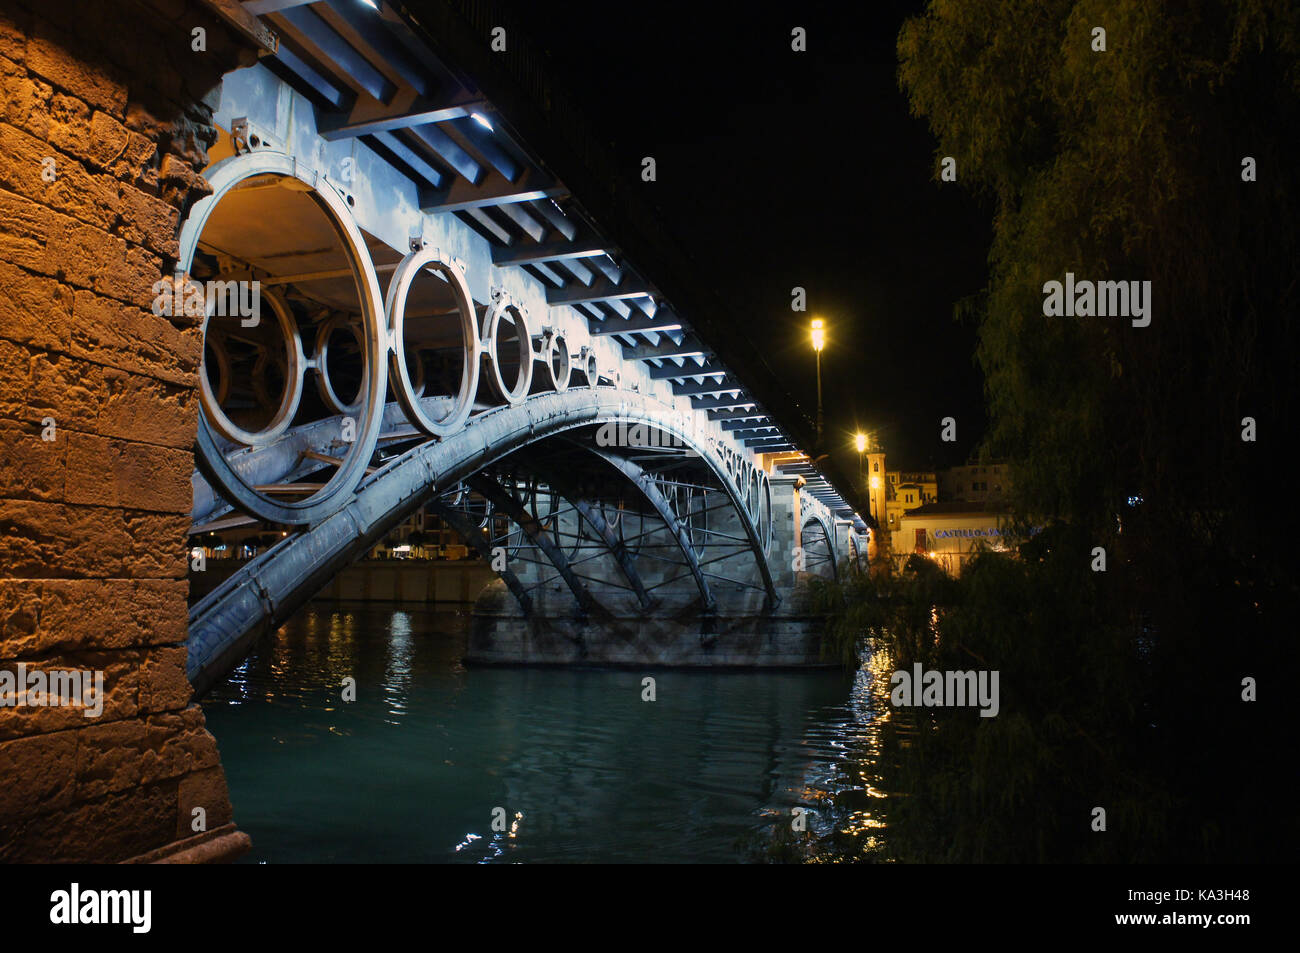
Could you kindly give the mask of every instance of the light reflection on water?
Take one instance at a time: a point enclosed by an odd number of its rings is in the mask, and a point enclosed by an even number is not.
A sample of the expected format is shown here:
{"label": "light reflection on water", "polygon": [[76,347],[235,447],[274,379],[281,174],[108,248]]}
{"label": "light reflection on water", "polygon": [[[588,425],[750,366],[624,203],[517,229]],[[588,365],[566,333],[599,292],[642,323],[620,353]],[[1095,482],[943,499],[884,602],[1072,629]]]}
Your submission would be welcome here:
{"label": "light reflection on water", "polygon": [[[805,807],[809,831],[880,829],[884,800],[874,768],[881,722],[889,714],[868,670],[856,672],[765,672],[472,667],[461,665],[467,617],[413,606],[318,603],[300,613],[204,699],[203,707],[220,748],[238,823],[254,840],[251,862],[518,862],[522,861],[721,862],[755,859],[777,825],[789,827],[793,807]],[[641,701],[641,678],[656,676],[657,701]],[[343,702],[343,680],[356,679],[356,702]]]}

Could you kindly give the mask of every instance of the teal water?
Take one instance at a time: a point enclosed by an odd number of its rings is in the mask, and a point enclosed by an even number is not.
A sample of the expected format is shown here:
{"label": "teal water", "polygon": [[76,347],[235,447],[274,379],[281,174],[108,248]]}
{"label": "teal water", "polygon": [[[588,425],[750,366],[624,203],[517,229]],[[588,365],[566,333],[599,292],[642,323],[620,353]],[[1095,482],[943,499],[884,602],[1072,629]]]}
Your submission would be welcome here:
{"label": "teal water", "polygon": [[[776,826],[791,827],[792,808],[804,806],[810,832],[832,825],[879,826],[875,796],[862,767],[874,740],[877,709],[865,673],[644,670],[464,667],[466,616],[426,609],[354,603],[315,603],[302,611],[202,700],[208,724],[220,747],[238,826],[254,840],[247,862],[729,862],[759,859]],[[655,701],[643,701],[643,677],[655,678]],[[344,678],[356,681],[356,701],[342,701]]]}

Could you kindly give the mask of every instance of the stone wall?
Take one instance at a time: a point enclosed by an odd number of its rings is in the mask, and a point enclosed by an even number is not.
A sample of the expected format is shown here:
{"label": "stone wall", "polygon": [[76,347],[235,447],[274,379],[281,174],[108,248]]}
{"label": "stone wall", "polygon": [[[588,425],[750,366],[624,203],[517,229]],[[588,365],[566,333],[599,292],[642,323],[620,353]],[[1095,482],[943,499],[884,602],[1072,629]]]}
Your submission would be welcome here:
{"label": "stone wall", "polygon": [[[247,837],[236,831],[218,751],[185,677],[187,598],[185,545],[198,408],[196,371],[201,354],[200,330],[192,320],[154,316],[152,286],[174,267],[179,219],[206,188],[199,174],[215,136],[211,118],[221,74],[255,60],[255,49],[197,2],[146,0],[0,0],[0,668],[103,671],[106,700],[98,718],[73,707],[0,707],[0,861],[224,859],[247,848]],[[193,830],[195,807],[206,811],[206,833]],[[195,50],[194,28],[203,28],[206,51]]]}

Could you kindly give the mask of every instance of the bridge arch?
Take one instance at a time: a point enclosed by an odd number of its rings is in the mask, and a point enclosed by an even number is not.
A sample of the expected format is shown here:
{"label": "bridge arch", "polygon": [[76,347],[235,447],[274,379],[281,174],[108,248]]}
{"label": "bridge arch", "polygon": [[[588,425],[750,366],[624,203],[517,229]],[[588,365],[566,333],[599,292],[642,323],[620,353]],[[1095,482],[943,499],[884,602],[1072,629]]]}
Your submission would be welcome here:
{"label": "bridge arch", "polygon": [[727,466],[707,440],[700,439],[682,425],[679,411],[655,399],[602,387],[573,389],[534,396],[519,406],[501,406],[472,418],[460,431],[442,440],[422,442],[364,478],[354,495],[339,508],[306,531],[287,537],[223,582],[191,609],[187,673],[200,692],[240,659],[253,638],[268,627],[280,624],[345,566],[356,560],[432,495],[458,485],[487,466],[530,444],[583,427],[608,423],[640,424],[663,431],[698,457],[714,475],[730,503],[756,565],[769,610],[780,604],[763,540],[770,532],[755,526],[738,485],[730,477]]}
{"label": "bridge arch", "polygon": [[[358,294],[363,372],[355,402],[360,409],[346,434],[341,430],[339,443],[348,445],[331,478],[304,499],[283,501],[268,497],[243,478],[227,458],[230,444],[257,447],[277,438],[284,429],[278,416],[274,426],[255,434],[218,429],[225,416],[203,365],[199,372],[201,412],[198,423],[196,462],[203,473],[239,508],[269,522],[293,525],[310,523],[339,508],[364,475],[377,442],[382,423],[387,382],[384,359],[388,346],[385,312],[375,268],[364,239],[345,200],[315,172],[282,152],[256,151],[218,161],[204,173],[212,192],[194,204],[181,228],[174,281],[186,294],[193,285],[191,275],[201,238],[219,204],[236,189],[261,176],[291,184],[292,190],[304,193],[325,216],[341,244]],[[301,392],[301,375],[315,369],[319,380],[328,383],[324,346],[311,358],[304,358],[296,328],[284,327],[294,381],[286,381],[286,387]],[[216,300],[206,293],[201,334],[206,342]],[[270,298],[281,325],[287,320],[274,294]],[[256,313],[240,320],[241,327],[252,327],[245,321],[261,322]],[[330,389],[334,404],[343,404]]]}
{"label": "bridge arch", "polygon": [[805,571],[809,573],[834,580],[839,578],[834,541],[835,537],[830,525],[818,514],[813,514],[804,518],[800,531],[800,545],[803,551]]}

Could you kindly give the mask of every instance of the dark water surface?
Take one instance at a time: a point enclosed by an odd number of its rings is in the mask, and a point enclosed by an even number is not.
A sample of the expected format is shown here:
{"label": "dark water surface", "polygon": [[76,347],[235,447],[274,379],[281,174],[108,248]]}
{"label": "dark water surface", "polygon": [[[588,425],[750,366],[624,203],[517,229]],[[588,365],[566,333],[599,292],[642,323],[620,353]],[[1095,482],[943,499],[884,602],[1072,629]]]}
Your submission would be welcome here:
{"label": "dark water surface", "polygon": [[[880,827],[878,793],[871,788],[868,770],[879,708],[865,672],[766,672],[470,667],[462,666],[467,616],[426,608],[354,603],[315,603],[305,609],[202,700],[209,728],[218,740],[239,827],[253,837],[252,862],[727,862],[760,859],[777,824],[789,830],[794,807],[806,806],[809,830]],[[342,702],[344,678],[356,678],[356,701]],[[656,701],[642,701],[645,676],[655,677]],[[493,831],[494,808],[504,808],[507,830]]]}

